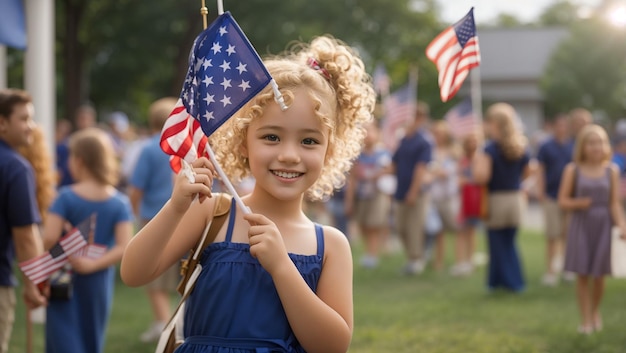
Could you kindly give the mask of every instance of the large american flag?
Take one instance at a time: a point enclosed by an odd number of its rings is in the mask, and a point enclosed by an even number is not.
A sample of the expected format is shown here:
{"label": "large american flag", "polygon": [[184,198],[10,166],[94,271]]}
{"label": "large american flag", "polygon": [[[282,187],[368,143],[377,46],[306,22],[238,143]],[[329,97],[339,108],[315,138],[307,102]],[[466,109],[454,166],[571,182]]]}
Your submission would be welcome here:
{"label": "large american flag", "polygon": [[19,263],[19,266],[23,272],[33,283],[38,284],[43,282],[50,277],[50,275],[68,263],[68,257],[74,254],[86,246],[87,242],[85,238],[78,228],[74,228],[67,233],[47,252],[35,258]]}
{"label": "large american flag", "polygon": [[228,11],[218,17],[212,24],[195,39],[189,58],[189,65],[180,98],[163,128],[161,136],[161,148],[172,157],[169,162],[176,173],[181,169],[181,158],[190,163],[206,153],[207,138],[245,104],[263,89],[271,81],[271,77],[255,50]]}
{"label": "large american flag", "polygon": [[395,150],[396,145],[400,139],[401,129],[410,121],[414,118],[416,106],[416,97],[417,91],[416,82],[410,80],[406,85],[394,92],[384,99],[383,103],[384,115],[382,123],[382,140],[386,147],[391,150]]}
{"label": "large american flag", "polygon": [[426,48],[426,54],[429,59],[434,62],[438,70],[438,81],[440,88],[441,101],[446,102],[457,93],[468,74],[469,70],[479,65],[480,61],[480,54],[473,12],[473,7],[465,17],[439,34]]}
{"label": "large american flag", "polygon": [[444,117],[444,120],[448,122],[452,135],[456,138],[461,138],[469,134],[477,131],[480,127],[480,123],[473,112],[471,98],[467,97],[465,99],[456,105],[447,112]]}

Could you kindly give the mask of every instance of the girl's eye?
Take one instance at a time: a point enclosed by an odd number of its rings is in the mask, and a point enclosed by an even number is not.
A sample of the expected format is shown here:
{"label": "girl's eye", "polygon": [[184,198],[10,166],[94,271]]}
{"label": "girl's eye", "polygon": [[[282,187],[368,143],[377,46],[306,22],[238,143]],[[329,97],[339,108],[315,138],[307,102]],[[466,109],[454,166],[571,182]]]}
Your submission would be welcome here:
{"label": "girl's eye", "polygon": [[319,144],[317,143],[319,142],[314,139],[310,138],[306,138],[301,142],[306,145],[310,145]]}
{"label": "girl's eye", "polygon": [[277,135],[274,135],[270,134],[262,137],[265,140],[274,142],[279,141],[279,139]]}

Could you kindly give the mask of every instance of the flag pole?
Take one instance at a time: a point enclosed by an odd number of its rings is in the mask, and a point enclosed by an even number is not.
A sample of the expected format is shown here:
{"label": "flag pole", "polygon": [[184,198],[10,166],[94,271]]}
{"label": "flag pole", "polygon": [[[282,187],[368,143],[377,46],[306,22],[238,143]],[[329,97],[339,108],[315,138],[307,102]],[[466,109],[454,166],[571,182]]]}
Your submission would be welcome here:
{"label": "flag pole", "polygon": [[475,66],[470,72],[470,79],[471,83],[470,90],[472,106],[473,113],[479,124],[482,125],[482,96],[481,85],[480,70],[480,66]]}
{"label": "flag pole", "polygon": [[[246,214],[250,214],[251,210],[246,206],[227,176],[221,167],[216,158],[214,152],[211,147],[207,139],[206,147],[209,157],[219,176],[224,185],[235,200],[239,208]],[[205,0],[202,0],[202,6],[200,12],[203,18],[203,29],[206,29],[208,26],[207,20],[208,10],[205,3]],[[218,15],[222,15],[224,13],[223,4],[222,0],[217,0],[218,10]],[[183,158],[183,165],[185,165],[185,162]],[[188,176],[191,180],[192,177]]]}

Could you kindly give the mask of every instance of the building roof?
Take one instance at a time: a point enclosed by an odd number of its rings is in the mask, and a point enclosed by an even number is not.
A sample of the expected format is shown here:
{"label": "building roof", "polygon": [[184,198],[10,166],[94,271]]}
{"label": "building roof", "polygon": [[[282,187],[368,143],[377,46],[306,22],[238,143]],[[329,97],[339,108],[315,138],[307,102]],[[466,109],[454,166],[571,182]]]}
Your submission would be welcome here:
{"label": "building roof", "polygon": [[481,55],[481,63],[480,68],[482,81],[497,81],[528,80],[535,81],[542,77],[546,66],[554,51],[563,39],[567,37],[568,33],[567,29],[561,27],[531,28],[522,27],[518,28],[498,28],[478,29],[478,33]]}

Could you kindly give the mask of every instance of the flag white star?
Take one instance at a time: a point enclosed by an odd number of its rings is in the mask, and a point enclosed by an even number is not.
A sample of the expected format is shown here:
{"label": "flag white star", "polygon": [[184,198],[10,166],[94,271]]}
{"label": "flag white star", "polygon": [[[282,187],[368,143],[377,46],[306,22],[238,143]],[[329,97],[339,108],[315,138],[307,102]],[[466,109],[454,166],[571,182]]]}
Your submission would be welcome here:
{"label": "flag white star", "polygon": [[222,100],[220,100],[223,104],[224,107],[230,104],[232,104],[230,100],[230,97],[226,96],[224,96]]}
{"label": "flag white star", "polygon": [[249,89],[250,88],[249,81],[247,81],[243,80],[241,84],[238,85],[238,87],[242,88],[242,89],[245,93],[246,89]]}
{"label": "flag white star", "polygon": [[204,59],[204,61],[203,66],[205,70],[209,67],[210,67],[214,66],[212,64],[212,59]]}
{"label": "flag white star", "polygon": [[202,82],[205,84],[205,87],[208,87],[209,85],[214,84],[213,80],[213,76],[209,77],[208,74]]}
{"label": "flag white star", "polygon": [[203,38],[201,42],[200,42],[198,47],[201,48],[202,48],[206,40],[206,36],[205,38]]}
{"label": "flag white star", "polygon": [[228,62],[224,60],[222,64],[218,67],[220,67],[223,69],[223,73],[224,72],[228,70],[231,69],[230,66],[230,62]]}
{"label": "flag white star", "polygon": [[214,119],[213,113],[212,111],[208,111],[204,114],[204,119],[205,117],[206,121],[210,121],[210,120]]}
{"label": "flag white star", "polygon": [[232,87],[231,84],[231,80],[229,79],[224,78],[223,82],[220,84],[224,87],[224,91],[225,90],[230,87]]}
{"label": "flag white star", "polygon": [[198,72],[200,68],[203,64],[203,59],[202,59],[195,61],[194,68],[194,72]]}
{"label": "flag white star", "polygon": [[219,28],[219,29],[220,36],[224,36],[223,35],[229,32],[227,31],[225,26],[223,26]]}
{"label": "flag white star", "polygon": [[226,51],[228,54],[229,57],[230,55],[236,53],[235,48],[234,46],[229,44],[227,49]]}
{"label": "flag white star", "polygon": [[207,93],[206,97],[203,99],[206,103],[207,105],[207,107],[210,103],[215,102],[214,99],[214,95],[211,95]]}
{"label": "flag white star", "polygon": [[212,46],[211,50],[213,50],[214,54],[216,54],[220,52],[221,52],[221,46],[218,42],[214,42]]}
{"label": "flag white star", "polygon": [[188,100],[188,98],[189,96],[187,91],[186,90],[183,94],[183,100],[186,100],[184,101]]}
{"label": "flag white star", "polygon": [[238,66],[237,67],[237,71],[238,69],[240,76],[243,72],[247,72],[247,64],[244,64],[240,62]]}

